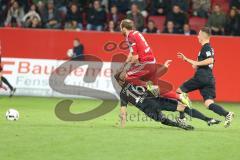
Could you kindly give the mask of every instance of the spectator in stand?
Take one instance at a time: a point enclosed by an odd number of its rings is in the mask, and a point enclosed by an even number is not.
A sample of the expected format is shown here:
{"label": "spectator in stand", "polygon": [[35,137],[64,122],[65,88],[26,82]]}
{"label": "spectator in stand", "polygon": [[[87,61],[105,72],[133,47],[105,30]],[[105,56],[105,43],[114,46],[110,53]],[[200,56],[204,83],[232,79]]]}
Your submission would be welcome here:
{"label": "spectator in stand", "polygon": [[109,11],[109,0],[101,0],[100,3],[101,1],[101,5],[107,14]]}
{"label": "spectator in stand", "polygon": [[5,17],[4,12],[5,11],[7,6],[5,1],[4,0],[0,0],[0,26],[1,28],[4,24]]}
{"label": "spectator in stand", "polygon": [[140,11],[142,11],[146,9],[147,5],[146,0],[130,0],[130,8],[132,4],[137,4],[139,8]]}
{"label": "spectator in stand", "polygon": [[149,20],[147,26],[147,28],[143,29],[143,33],[160,33],[159,29],[157,28],[155,22],[151,20]]}
{"label": "spectator in stand", "polygon": [[110,4],[111,2],[111,6],[114,5],[116,5],[118,9],[119,12],[125,15],[126,13],[129,9],[130,1],[128,0],[111,0]]}
{"label": "spectator in stand", "polygon": [[149,14],[150,13],[152,15],[166,15],[169,11],[170,9],[171,11],[171,3],[169,3],[169,0],[152,0],[150,6]]}
{"label": "spectator in stand", "polygon": [[33,3],[36,4],[40,2],[45,3],[45,4],[49,1],[47,0],[32,0]]}
{"label": "spectator in stand", "polygon": [[67,8],[68,0],[54,0],[54,5],[57,10],[64,15],[68,14],[67,13]]}
{"label": "spectator in stand", "polygon": [[0,7],[0,27],[3,27],[4,17],[3,11],[2,11]]}
{"label": "spectator in stand", "polygon": [[181,8],[181,10],[187,13],[189,11],[189,7],[190,1],[188,0],[171,0],[171,2],[172,6],[177,5]]}
{"label": "spectator in stand", "polygon": [[193,14],[194,16],[198,16],[203,18],[207,18],[211,7],[211,1],[209,0],[192,0],[192,6]]}
{"label": "spectator in stand", "polygon": [[118,26],[120,24],[121,20],[125,19],[124,18],[124,15],[122,13],[118,12],[118,9],[116,5],[113,5],[110,10],[110,13],[108,15],[108,21],[113,21],[116,26]]}
{"label": "spectator in stand", "polygon": [[39,2],[35,3],[37,7],[37,10],[41,18],[45,16],[44,15],[46,11],[46,5],[44,4],[47,4],[42,1],[37,1]]}
{"label": "spectator in stand", "polygon": [[137,5],[139,10],[144,17],[146,18],[148,16],[148,12],[146,11],[147,5],[147,4],[146,0],[130,0],[131,4],[130,2],[130,6],[131,8],[132,4],[136,4]]}
{"label": "spectator in stand", "polygon": [[107,29],[106,27],[106,31],[113,33],[119,31],[116,26],[114,22],[113,21],[109,21],[108,24]]}
{"label": "spectator in stand", "polygon": [[235,7],[238,9],[240,9],[240,0],[231,0],[230,4],[230,8]]}
{"label": "spectator in stand", "polygon": [[168,21],[166,26],[164,30],[163,29],[163,33],[174,34],[178,34],[179,33],[177,29],[175,28],[174,23],[173,21]]}
{"label": "spectator in stand", "polygon": [[46,28],[53,29],[58,29],[62,26],[61,25],[59,22],[59,18],[60,20],[59,16],[58,11],[55,9],[53,0],[49,0],[47,5],[47,9],[44,14],[42,18],[42,20]]}
{"label": "spectator in stand", "polygon": [[237,9],[235,7],[231,8],[231,9],[228,16],[227,17],[225,29],[225,34],[227,35],[236,36],[240,36],[240,15],[238,13]]}
{"label": "spectator in stand", "polygon": [[32,24],[33,19],[35,19],[34,21],[35,23],[38,22],[38,25],[41,21],[40,15],[37,13],[36,9],[36,5],[34,4],[32,4],[30,8],[30,9],[27,14],[25,14],[22,20],[24,27],[29,27],[30,25],[31,24]]}
{"label": "spectator in stand", "polygon": [[67,0],[67,7],[70,6],[72,5],[70,4],[77,4],[78,8],[80,12],[86,12],[87,11],[90,4],[90,1],[92,5],[92,0]]}
{"label": "spectator in stand", "polygon": [[5,23],[5,26],[17,27],[21,27],[22,25],[22,19],[24,15],[24,11],[22,7],[20,7],[18,2],[16,1],[15,0],[10,8],[9,8],[7,16]]}
{"label": "spectator in stand", "polygon": [[99,0],[95,0],[93,3],[93,8],[90,9],[87,15],[87,30],[93,30],[102,31],[104,28],[107,18],[105,10],[102,8],[101,7],[100,2]]}
{"label": "spectator in stand", "polygon": [[14,1],[18,1],[19,5],[23,8],[24,12],[27,12],[31,6],[32,2],[31,4],[31,0],[11,0]]}
{"label": "spectator in stand", "polygon": [[183,29],[183,34],[188,36],[189,35],[196,35],[197,34],[195,30],[192,30],[189,24],[184,24]]}
{"label": "spectator in stand", "polygon": [[83,23],[82,15],[79,10],[77,4],[72,4],[70,7],[70,9],[67,14],[65,26],[65,29],[69,29],[82,30],[83,28],[82,21]]}
{"label": "spectator in stand", "polygon": [[221,11],[221,6],[219,4],[215,4],[213,7],[213,9],[212,13],[209,17],[207,24],[207,26],[211,28],[211,31],[213,35],[223,35],[224,33],[224,28],[226,24],[226,18],[225,14]]}
{"label": "spectator in stand", "polygon": [[166,22],[171,21],[173,22],[175,27],[178,31],[178,32],[182,32],[182,29],[184,24],[188,23],[188,21],[187,17],[185,13],[181,11],[180,7],[178,5],[174,5],[172,8],[172,12],[168,13],[167,17],[166,18]]}
{"label": "spectator in stand", "polygon": [[41,28],[41,21],[38,21],[40,20],[36,17],[33,17],[29,23],[28,28],[31,28],[33,29],[36,28],[34,29]]}
{"label": "spectator in stand", "polygon": [[132,20],[135,24],[135,26],[138,31],[142,31],[144,27],[144,18],[140,11],[139,10],[137,5],[136,4],[132,4],[130,13],[127,14],[127,18]]}

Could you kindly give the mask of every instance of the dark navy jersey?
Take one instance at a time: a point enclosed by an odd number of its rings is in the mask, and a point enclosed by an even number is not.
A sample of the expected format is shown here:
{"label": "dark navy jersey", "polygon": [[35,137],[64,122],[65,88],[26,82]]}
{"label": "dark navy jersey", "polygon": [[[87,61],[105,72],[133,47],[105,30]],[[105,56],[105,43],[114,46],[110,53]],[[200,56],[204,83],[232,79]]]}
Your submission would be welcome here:
{"label": "dark navy jersey", "polygon": [[142,86],[136,86],[129,84],[124,87],[123,88],[120,93],[121,105],[121,107],[128,107],[126,106],[130,103],[142,111],[146,114],[149,115],[149,113],[153,115],[162,111],[177,111],[178,101],[160,97],[156,97],[152,95],[152,93],[148,91]]}
{"label": "dark navy jersey", "polygon": [[[209,58],[214,58],[214,51],[212,47],[211,47],[209,43],[207,43],[203,45],[201,51],[199,53],[198,57],[198,61],[203,61]],[[197,75],[203,76],[207,75],[208,76],[212,76],[212,71],[214,64],[209,64],[211,65],[203,66],[199,66],[196,72]]]}
{"label": "dark navy jersey", "polygon": [[126,106],[130,103],[134,105],[135,106],[136,106],[140,103],[144,103],[142,102],[147,98],[154,98],[154,97],[150,92],[146,91],[146,88],[142,86],[135,86],[129,83],[130,84],[125,85],[122,89],[120,93],[121,106]]}

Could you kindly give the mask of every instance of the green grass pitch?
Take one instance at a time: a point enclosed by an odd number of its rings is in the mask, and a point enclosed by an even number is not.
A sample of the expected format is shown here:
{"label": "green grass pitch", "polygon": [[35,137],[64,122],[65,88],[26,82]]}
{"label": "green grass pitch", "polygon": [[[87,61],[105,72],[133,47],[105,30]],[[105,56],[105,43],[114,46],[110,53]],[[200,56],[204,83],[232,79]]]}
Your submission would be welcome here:
{"label": "green grass pitch", "polygon": [[[118,118],[119,107],[113,111],[101,117],[94,120],[83,122],[65,122],[58,119],[55,115],[54,111],[55,105],[62,99],[51,98],[14,97],[10,99],[7,97],[1,97],[0,102],[0,159],[5,160],[77,160],[146,160],[150,159],[175,160],[224,160],[228,159],[235,160],[239,160],[240,154],[240,119],[238,116],[240,113],[240,105],[236,104],[223,104],[227,109],[235,112],[235,117],[233,124],[230,128],[224,128],[222,122],[220,125],[208,127],[205,122],[193,118],[189,123],[195,126],[195,131],[186,131],[175,128],[167,127],[152,121],[143,116],[143,114],[137,115],[138,110],[131,106],[128,109],[128,115],[134,115],[128,119],[127,125],[124,129],[117,127],[119,123],[119,116]],[[86,111],[98,105],[101,101],[93,100],[75,100],[71,109],[75,113]],[[5,119],[5,111],[10,108],[16,108],[20,113],[20,120],[15,122],[10,122]],[[194,103],[195,107],[207,115],[215,118],[224,119],[205,109],[201,103]]]}

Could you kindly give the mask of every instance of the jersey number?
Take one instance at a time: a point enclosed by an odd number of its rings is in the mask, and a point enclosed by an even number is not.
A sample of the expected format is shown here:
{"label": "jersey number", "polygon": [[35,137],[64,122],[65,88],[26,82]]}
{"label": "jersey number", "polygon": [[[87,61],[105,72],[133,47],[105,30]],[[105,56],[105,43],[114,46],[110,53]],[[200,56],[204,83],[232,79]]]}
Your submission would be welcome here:
{"label": "jersey number", "polygon": [[129,90],[126,91],[127,96],[129,96],[129,95],[134,98],[136,103],[138,103],[140,101],[141,97],[145,92],[145,88],[142,86],[134,86],[136,87],[132,86],[131,87],[131,91]]}

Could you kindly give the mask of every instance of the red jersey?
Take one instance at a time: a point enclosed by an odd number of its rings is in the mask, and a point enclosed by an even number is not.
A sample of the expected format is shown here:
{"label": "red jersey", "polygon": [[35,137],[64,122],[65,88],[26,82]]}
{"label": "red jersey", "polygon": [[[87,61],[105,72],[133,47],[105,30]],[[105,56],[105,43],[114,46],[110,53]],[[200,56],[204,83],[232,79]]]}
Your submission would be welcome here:
{"label": "red jersey", "polygon": [[127,40],[130,50],[130,52],[134,52],[133,53],[138,55],[139,57],[139,59],[138,59],[140,63],[152,62],[155,61],[155,57],[154,56],[152,50],[149,46],[142,34],[137,31],[131,31],[127,37],[126,38],[126,42]]}

